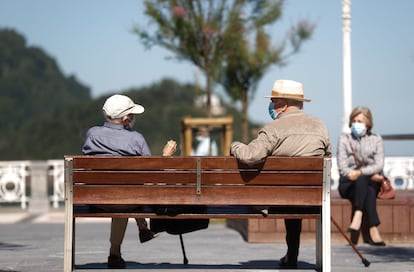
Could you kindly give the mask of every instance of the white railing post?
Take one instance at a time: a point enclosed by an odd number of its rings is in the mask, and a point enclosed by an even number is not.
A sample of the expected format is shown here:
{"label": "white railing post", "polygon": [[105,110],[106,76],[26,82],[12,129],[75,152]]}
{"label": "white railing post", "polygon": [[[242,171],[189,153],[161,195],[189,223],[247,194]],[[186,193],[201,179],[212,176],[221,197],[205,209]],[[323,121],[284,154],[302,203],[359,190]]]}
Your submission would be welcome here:
{"label": "white railing post", "polygon": [[48,166],[46,161],[31,161],[30,166],[31,193],[31,199],[29,207],[29,212],[35,214],[41,214],[47,212],[49,208],[49,204],[47,188],[47,179],[48,173],[47,175]]}
{"label": "white railing post", "polygon": [[48,160],[48,165],[50,169],[50,176],[52,177],[53,185],[53,193],[51,197],[53,208],[58,208],[59,206],[59,202],[63,202],[64,200],[64,161],[62,160]]}

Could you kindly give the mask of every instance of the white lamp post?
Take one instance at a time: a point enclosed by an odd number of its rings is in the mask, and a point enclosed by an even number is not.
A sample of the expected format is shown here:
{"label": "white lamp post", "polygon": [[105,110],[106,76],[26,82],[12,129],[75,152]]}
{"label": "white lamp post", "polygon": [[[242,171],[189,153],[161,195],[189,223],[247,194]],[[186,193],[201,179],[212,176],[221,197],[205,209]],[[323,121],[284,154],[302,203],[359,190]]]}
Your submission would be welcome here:
{"label": "white lamp post", "polygon": [[342,0],[342,10],[343,32],[343,90],[344,112],[343,121],[342,132],[349,132],[348,119],[350,114],[352,110],[352,90],[351,67],[351,38],[350,34],[351,30],[351,0]]}

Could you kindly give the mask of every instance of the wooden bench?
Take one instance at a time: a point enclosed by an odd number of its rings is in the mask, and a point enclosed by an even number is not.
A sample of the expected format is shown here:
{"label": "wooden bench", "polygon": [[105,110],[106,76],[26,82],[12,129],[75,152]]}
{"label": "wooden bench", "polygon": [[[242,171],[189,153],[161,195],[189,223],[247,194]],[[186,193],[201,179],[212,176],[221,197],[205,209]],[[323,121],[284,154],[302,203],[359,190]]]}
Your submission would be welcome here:
{"label": "wooden bench", "polygon": [[[77,217],[113,217],[172,218],[176,219],[203,218],[316,218],[316,265],[320,271],[331,271],[330,235],[330,180],[331,158],[315,157],[268,157],[263,164],[249,167],[240,163],[233,156],[211,157],[181,156],[173,157],[150,156],[144,157],[73,156],[65,156],[65,226],[64,271],[72,271],[75,263],[75,225]],[[201,205],[207,207],[202,213],[181,213],[173,216],[158,214],[149,209],[109,212],[88,208],[92,205],[106,205],[104,204],[141,205],[149,208],[155,205]],[[266,216],[256,206],[270,207]]]}

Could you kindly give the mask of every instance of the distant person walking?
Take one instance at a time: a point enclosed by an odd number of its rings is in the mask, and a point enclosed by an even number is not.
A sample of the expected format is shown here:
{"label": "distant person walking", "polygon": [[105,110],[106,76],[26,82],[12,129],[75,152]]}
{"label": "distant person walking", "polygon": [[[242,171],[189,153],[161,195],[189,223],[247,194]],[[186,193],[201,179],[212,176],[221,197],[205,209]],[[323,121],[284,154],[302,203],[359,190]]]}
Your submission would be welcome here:
{"label": "distant person walking", "polygon": [[218,152],[217,149],[217,145],[215,141],[211,139],[209,130],[208,128],[203,126],[198,129],[198,132],[196,137],[197,145],[195,150],[192,155],[199,156],[217,156]]}

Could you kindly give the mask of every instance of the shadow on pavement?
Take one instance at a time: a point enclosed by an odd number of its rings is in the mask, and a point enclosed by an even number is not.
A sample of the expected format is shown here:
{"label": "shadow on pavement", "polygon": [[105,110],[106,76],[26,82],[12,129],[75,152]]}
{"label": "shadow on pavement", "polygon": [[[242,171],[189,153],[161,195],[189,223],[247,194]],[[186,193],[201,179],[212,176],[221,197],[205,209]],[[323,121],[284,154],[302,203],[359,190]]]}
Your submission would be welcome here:
{"label": "shadow on pavement", "polygon": [[[25,245],[17,244],[8,243],[0,242],[0,250],[18,250],[26,247]],[[0,271],[1,272],[1,269]]]}
{"label": "shadow on pavement", "polygon": [[[243,262],[239,264],[186,264],[168,263],[142,263],[136,262],[126,261],[126,268],[129,269],[157,270],[162,269],[179,269],[214,270],[227,270],[225,269],[234,270],[248,270],[252,269],[273,270],[279,268],[278,261],[270,260],[255,260],[253,261]],[[106,262],[102,263],[90,263],[74,265],[76,269],[106,269]],[[310,270],[314,271],[317,267],[313,264],[299,261],[298,264],[298,269],[306,270]]]}
{"label": "shadow on pavement", "polygon": [[358,248],[362,254],[374,255],[381,260],[376,263],[389,263],[414,262],[414,248],[405,247],[391,246],[388,245],[384,247],[364,247]]}

